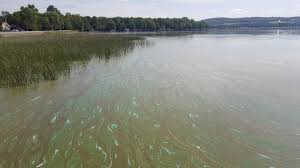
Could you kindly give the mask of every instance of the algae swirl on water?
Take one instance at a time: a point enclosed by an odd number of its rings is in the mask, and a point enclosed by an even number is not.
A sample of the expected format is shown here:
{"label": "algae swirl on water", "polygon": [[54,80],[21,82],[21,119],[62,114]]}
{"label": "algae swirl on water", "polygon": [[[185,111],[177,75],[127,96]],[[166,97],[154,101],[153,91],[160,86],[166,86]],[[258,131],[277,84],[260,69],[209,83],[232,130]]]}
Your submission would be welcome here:
{"label": "algae swirl on water", "polygon": [[93,58],[105,59],[107,60],[113,57],[119,57],[127,54],[133,51],[136,46],[142,46],[147,43],[140,37],[113,35],[107,35],[92,33],[45,33],[38,36],[24,36],[0,38],[0,87],[9,87],[22,86],[37,82],[49,80],[56,80],[61,75],[65,75],[69,74],[75,62],[83,66]]}

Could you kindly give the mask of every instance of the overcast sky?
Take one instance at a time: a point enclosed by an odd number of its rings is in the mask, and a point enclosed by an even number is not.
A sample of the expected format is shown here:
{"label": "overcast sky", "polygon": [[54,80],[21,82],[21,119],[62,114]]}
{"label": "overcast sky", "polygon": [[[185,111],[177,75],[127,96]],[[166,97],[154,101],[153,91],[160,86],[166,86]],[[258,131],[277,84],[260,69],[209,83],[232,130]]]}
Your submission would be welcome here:
{"label": "overcast sky", "polygon": [[42,13],[48,5],[52,4],[58,8],[64,13],[66,12],[77,13],[87,16],[105,16],[109,17],[118,16],[131,16],[154,17],[181,17],[186,16],[197,20],[202,19],[216,17],[234,17],[257,16],[300,16],[300,0],[0,0],[0,11],[6,10],[11,12],[18,10],[21,5],[34,4]]}

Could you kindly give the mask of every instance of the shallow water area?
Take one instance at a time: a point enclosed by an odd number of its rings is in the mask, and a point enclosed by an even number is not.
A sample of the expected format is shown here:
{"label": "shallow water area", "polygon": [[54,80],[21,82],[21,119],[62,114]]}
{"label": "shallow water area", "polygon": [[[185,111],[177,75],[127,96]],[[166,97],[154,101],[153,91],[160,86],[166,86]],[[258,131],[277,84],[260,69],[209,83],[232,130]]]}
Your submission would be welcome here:
{"label": "shallow water area", "polygon": [[[9,87],[3,85],[0,89],[0,168],[13,167],[100,167],[107,168],[130,167],[174,167],[178,168],[193,167],[213,168],[218,167],[241,167],[245,168],[262,167],[287,167],[291,168],[300,166],[300,96],[297,92],[300,88],[300,35],[286,30],[274,30],[263,33],[218,33],[210,32],[201,34],[167,35],[138,35],[144,37],[148,45],[137,45],[135,38],[133,44],[113,40],[108,43],[104,51],[91,48],[86,50],[90,57],[77,56],[66,60],[61,64],[39,69],[41,73],[34,72],[32,67],[24,66],[26,79],[11,75],[9,78],[4,78]],[[12,82],[6,79],[12,79],[23,85],[15,86],[16,82]],[[63,49],[61,55],[70,54]],[[49,59],[43,66],[53,61]]]}

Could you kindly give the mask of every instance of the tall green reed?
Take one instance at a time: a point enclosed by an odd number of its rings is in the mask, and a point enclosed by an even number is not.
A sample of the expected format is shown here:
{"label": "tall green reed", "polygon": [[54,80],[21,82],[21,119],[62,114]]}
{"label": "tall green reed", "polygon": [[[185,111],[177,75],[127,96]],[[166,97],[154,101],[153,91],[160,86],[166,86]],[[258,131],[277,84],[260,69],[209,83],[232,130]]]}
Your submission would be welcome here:
{"label": "tall green reed", "polygon": [[56,80],[60,75],[65,74],[65,75],[69,74],[75,62],[79,62],[82,64],[88,63],[92,58],[105,59],[109,59],[112,57],[119,57],[132,52],[137,45],[141,46],[147,44],[142,42],[142,38],[130,36],[96,34],[82,33],[48,33],[37,36],[23,36],[4,38],[0,38],[0,87],[11,87],[28,85],[32,83],[48,80]]}

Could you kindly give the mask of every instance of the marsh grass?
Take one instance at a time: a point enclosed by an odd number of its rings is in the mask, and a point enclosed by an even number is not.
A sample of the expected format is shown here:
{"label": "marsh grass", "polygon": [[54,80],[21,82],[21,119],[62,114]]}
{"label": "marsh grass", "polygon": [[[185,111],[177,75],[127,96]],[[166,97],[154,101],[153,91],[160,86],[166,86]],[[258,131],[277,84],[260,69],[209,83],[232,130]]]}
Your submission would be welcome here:
{"label": "marsh grass", "polygon": [[0,87],[11,87],[28,85],[34,82],[38,82],[48,80],[56,80],[61,75],[65,75],[69,74],[75,62],[79,62],[84,65],[94,57],[101,59],[109,59],[112,57],[119,57],[130,53],[138,45],[144,45],[142,38],[136,37],[98,34],[78,33],[46,33],[38,36],[23,36],[4,38],[0,38]]}

